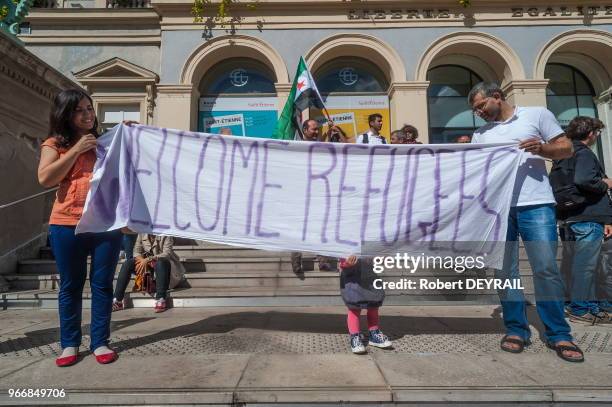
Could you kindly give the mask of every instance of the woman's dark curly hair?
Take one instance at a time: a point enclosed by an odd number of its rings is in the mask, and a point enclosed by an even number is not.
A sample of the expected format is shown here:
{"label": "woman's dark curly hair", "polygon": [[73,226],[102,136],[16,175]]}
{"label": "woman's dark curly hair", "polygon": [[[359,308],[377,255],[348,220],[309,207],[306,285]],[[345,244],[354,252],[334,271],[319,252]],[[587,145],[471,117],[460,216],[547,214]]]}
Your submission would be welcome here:
{"label": "woman's dark curly hair", "polygon": [[[87,98],[93,106],[93,102],[91,98],[85,91],[78,89],[69,89],[61,92],[55,97],[53,107],[50,116],[49,137],[55,137],[57,141],[57,147],[64,148],[69,148],[75,141],[76,134],[72,126],[72,120],[78,105],[83,98]],[[98,138],[98,122],[96,117],[91,131]]]}

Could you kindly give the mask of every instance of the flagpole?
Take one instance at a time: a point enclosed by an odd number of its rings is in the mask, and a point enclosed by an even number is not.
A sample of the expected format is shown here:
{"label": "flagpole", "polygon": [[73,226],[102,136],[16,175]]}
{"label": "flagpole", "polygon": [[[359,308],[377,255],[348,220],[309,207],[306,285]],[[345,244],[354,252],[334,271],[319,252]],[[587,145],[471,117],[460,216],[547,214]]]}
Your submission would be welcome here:
{"label": "flagpole", "polygon": [[[308,73],[308,75],[312,80],[313,87],[314,87],[318,96],[322,103],[323,103],[323,100],[314,81],[314,79],[311,75],[308,65],[302,55],[301,57],[301,61],[303,61]],[[328,121],[328,122],[332,122],[330,115],[327,109],[324,104],[322,106],[322,110]]]}
{"label": "flagpole", "polygon": [[323,111],[325,115],[329,122],[332,122],[332,120],[331,120],[329,112],[328,112],[326,107],[323,107]]}

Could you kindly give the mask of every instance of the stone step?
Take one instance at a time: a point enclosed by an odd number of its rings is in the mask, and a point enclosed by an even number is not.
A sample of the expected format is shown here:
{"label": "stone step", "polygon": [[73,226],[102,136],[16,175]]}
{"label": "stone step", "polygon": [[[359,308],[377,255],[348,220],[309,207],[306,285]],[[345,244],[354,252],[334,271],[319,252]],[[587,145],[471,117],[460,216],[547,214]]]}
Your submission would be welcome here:
{"label": "stone step", "polygon": [[[302,278],[298,278],[292,271],[274,269],[260,270],[217,270],[207,267],[205,272],[191,272],[186,274],[186,284],[191,287],[215,287],[219,288],[250,287],[325,287],[331,284],[338,286],[339,272],[307,271]],[[58,289],[60,277],[56,271],[52,273],[31,273],[9,274],[4,276],[13,289]],[[405,270],[389,270],[379,275],[387,281],[394,281],[404,278],[428,278],[437,277],[447,280],[455,280],[463,278],[473,278],[479,276],[483,277],[487,275],[492,278],[492,271],[478,274],[472,270],[462,275],[446,272],[428,271],[422,270],[413,274]],[[531,269],[521,270],[522,277],[531,281]],[[119,267],[114,275],[116,280],[119,271]]]}
{"label": "stone step", "polygon": [[[226,257],[230,258],[243,257],[281,257],[290,256],[290,252],[286,251],[270,251],[239,247],[206,242],[201,245],[174,245],[174,251],[182,258],[187,258]],[[42,247],[40,250],[40,259],[52,259],[53,255],[50,247]],[[524,246],[521,245],[519,249],[519,258],[522,260],[527,260],[527,255]],[[560,245],[557,254],[557,260],[561,260],[561,249]],[[312,256],[312,254],[304,252],[303,255]]]}
{"label": "stone step", "polygon": [[[217,288],[198,288],[178,289],[171,291],[170,296],[172,306],[178,308],[189,308],[234,306],[238,307],[253,306],[283,307],[290,306],[300,307],[317,306],[335,306],[343,304],[338,288],[318,289],[297,289],[293,287],[276,288],[258,287],[250,287],[239,289],[225,290],[221,291]],[[483,291],[476,294],[454,293],[420,292],[416,291],[408,295],[393,290],[388,292],[385,301],[385,305],[421,305],[426,304],[441,305],[458,304],[462,305],[479,304],[498,304],[499,300],[497,294],[491,291]],[[56,309],[58,304],[57,299],[58,294],[57,290],[24,290],[0,294],[0,308],[5,309],[35,308]],[[155,301],[151,296],[141,293],[132,293],[128,291],[126,295],[126,303],[129,307],[144,308],[153,307]],[[90,291],[83,291],[83,308],[91,308],[91,295]],[[532,293],[526,293],[526,299],[533,301]]]}
{"label": "stone step", "polygon": [[[221,288],[244,287],[305,287],[310,286],[324,288],[332,282],[337,287],[339,277],[337,272],[307,272],[301,280],[293,272],[274,270],[276,271],[254,271],[190,273],[186,275],[186,285],[193,287],[214,287]],[[57,289],[59,286],[60,274],[12,274],[4,276],[13,289]],[[114,277],[116,281],[118,273]]]}
{"label": "stone step", "polygon": [[[181,260],[185,267],[188,273],[193,272],[242,271],[266,271],[270,270],[283,271],[291,271],[291,261],[289,256],[284,257],[253,257],[225,258],[220,257],[202,258],[182,258]],[[57,274],[57,269],[55,261],[50,259],[32,259],[20,261],[18,267],[18,274]],[[123,260],[117,264],[117,271],[121,267]],[[305,257],[304,260],[312,260],[312,257]]]}
{"label": "stone step", "polygon": [[231,258],[248,257],[254,258],[257,257],[288,257],[292,254],[287,251],[267,251],[248,248],[240,248],[231,246],[209,247],[195,245],[197,246],[175,246],[174,250],[179,257],[199,258],[198,257],[204,258],[221,257]]}
{"label": "stone step", "polygon": [[[206,246],[192,245],[174,246],[174,250],[179,257],[226,257],[230,258],[241,257],[273,257],[290,256],[290,252],[284,251],[267,251],[248,248],[243,248],[231,246],[207,244]],[[52,251],[50,247],[42,247],[39,252],[40,258],[43,259],[52,259],[53,257]]]}
{"label": "stone step", "polygon": [[[231,258],[214,257],[210,258],[182,258],[181,260],[188,274],[202,272],[228,272],[275,271],[292,271],[291,262],[290,257],[247,257]],[[34,275],[49,274],[58,274],[57,267],[54,260],[46,259],[31,259],[19,262],[18,269],[18,274],[23,275],[36,274]],[[318,263],[315,263],[313,255],[304,255],[303,259],[305,271],[318,270]],[[530,274],[531,270],[527,261],[519,261],[519,269],[522,274]],[[117,271],[119,270],[124,260],[120,260],[117,266]],[[450,269],[447,273],[454,274]],[[417,270],[417,274],[423,270]]]}

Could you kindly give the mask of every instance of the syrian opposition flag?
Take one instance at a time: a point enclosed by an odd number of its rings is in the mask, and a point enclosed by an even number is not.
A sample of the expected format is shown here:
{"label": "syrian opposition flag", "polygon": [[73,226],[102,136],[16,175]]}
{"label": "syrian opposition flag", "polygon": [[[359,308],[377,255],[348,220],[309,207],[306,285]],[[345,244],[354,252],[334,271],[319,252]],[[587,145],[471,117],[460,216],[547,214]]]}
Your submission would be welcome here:
{"label": "syrian opposition flag", "polygon": [[273,138],[289,140],[303,139],[302,128],[303,121],[309,118],[309,111],[311,108],[325,111],[325,107],[322,99],[303,57],[301,57],[290,93],[287,101],[280,116]]}

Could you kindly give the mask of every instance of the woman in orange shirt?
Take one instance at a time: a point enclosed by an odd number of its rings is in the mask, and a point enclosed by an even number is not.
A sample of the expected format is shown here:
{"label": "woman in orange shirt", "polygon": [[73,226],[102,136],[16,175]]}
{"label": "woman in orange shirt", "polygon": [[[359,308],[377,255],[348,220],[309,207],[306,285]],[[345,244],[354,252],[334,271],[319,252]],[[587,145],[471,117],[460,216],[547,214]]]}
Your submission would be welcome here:
{"label": "woman in orange shirt", "polygon": [[79,349],[81,342],[82,295],[87,273],[87,258],[91,254],[90,284],[91,288],[91,321],[90,330],[91,342],[90,349],[100,364],[111,363],[117,359],[117,353],[108,347],[113,293],[113,280],[120,250],[122,236],[120,230],[98,233],[75,234],[75,228],[82,214],[96,158],[97,121],[91,98],[83,91],[75,89],[63,91],[56,97],[50,118],[50,137],[42,144],[38,175],[39,183],[45,187],[59,186],[49,221],[49,237],[60,275],[59,308],[61,344],[63,351],[55,363],[60,367],[73,365],[78,361]]}

